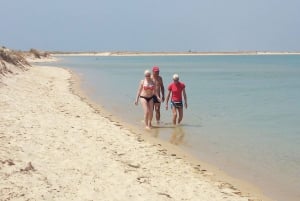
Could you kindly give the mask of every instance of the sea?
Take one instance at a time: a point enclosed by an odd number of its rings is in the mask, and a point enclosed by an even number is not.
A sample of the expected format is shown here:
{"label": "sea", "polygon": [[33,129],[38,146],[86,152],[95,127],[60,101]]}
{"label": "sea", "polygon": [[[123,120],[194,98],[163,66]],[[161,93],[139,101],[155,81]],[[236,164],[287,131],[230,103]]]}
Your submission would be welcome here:
{"label": "sea", "polygon": [[58,56],[59,60],[51,65],[64,67],[71,70],[81,77],[81,87],[91,99],[105,109],[125,122],[136,127],[143,128],[143,111],[141,105],[135,106],[134,102],[140,80],[144,77],[143,73],[147,69],[151,70],[152,66],[159,66],[167,94],[167,87],[172,81],[172,76],[175,72],[180,76],[180,81],[185,83],[188,102],[188,108],[184,110],[184,115],[181,127],[173,127],[171,111],[165,109],[165,102],[161,108],[161,122],[157,126],[154,116],[153,123],[154,127],[151,132],[152,137],[174,145],[189,153],[201,161],[204,161],[217,167],[231,176],[248,182],[259,188],[266,196],[279,201],[300,201],[300,195],[300,55],[187,55],[183,56]]}

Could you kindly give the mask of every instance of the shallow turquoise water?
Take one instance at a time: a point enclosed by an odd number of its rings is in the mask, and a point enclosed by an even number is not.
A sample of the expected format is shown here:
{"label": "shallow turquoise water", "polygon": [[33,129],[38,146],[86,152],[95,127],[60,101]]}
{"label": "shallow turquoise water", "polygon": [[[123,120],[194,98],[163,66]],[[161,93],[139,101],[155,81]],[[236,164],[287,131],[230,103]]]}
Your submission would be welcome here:
{"label": "shallow turquoise water", "polygon": [[170,127],[171,121],[171,111],[165,111],[162,106],[162,123],[159,128],[153,130],[152,135],[175,144],[199,158],[215,165],[232,175],[249,181],[261,188],[269,195],[279,200],[297,200],[300,196],[298,190],[300,186],[300,92],[300,56],[292,55],[269,55],[267,56],[166,56],[114,57],[62,57],[62,60],[53,65],[66,66],[81,75],[83,79],[83,88],[88,92],[89,96],[107,109],[127,122],[139,127],[143,127],[141,121],[143,116],[141,107],[133,104],[139,82],[143,77],[144,69],[150,69],[154,65],[160,66],[165,88],[171,82],[172,74],[178,73],[181,79],[186,85],[189,108],[184,111],[183,126],[178,130]]}

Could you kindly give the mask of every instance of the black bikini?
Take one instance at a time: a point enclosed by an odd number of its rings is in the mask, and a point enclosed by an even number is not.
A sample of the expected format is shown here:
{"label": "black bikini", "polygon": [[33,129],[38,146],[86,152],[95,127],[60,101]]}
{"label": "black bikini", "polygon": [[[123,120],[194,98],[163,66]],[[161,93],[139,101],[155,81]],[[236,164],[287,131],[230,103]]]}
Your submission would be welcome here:
{"label": "black bikini", "polygon": [[149,97],[141,96],[139,97],[142,98],[143,98],[148,102],[153,99],[154,96]]}

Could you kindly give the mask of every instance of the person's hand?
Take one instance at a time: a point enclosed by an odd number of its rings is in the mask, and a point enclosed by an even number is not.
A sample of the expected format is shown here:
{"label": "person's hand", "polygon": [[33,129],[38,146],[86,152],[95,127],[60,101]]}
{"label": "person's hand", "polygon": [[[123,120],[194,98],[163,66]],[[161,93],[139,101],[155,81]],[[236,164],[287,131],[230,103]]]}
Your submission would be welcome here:
{"label": "person's hand", "polygon": [[133,103],[136,105],[138,105],[138,101],[137,100]]}
{"label": "person's hand", "polygon": [[161,104],[162,100],[161,98],[157,96],[158,101],[159,101]]}
{"label": "person's hand", "polygon": [[186,102],[184,103],[186,110],[187,108],[187,103]]}

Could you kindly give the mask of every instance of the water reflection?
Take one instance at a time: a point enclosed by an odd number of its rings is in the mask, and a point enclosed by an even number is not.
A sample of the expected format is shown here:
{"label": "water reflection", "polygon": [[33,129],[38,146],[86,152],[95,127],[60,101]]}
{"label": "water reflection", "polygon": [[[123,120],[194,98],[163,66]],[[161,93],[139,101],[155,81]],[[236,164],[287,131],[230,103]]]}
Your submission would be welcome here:
{"label": "water reflection", "polygon": [[185,134],[184,130],[181,126],[177,126],[173,129],[169,142],[170,140],[170,143],[175,145],[179,145],[183,143],[183,141]]}
{"label": "water reflection", "polygon": [[177,126],[172,125],[174,124],[166,124],[162,125],[159,125],[153,126],[153,129],[149,130],[150,136],[156,138],[160,138],[166,141],[168,141],[172,144],[176,145],[180,145],[183,144],[184,138],[186,134],[183,125]]}

